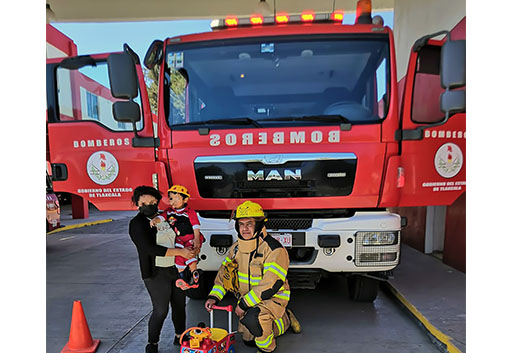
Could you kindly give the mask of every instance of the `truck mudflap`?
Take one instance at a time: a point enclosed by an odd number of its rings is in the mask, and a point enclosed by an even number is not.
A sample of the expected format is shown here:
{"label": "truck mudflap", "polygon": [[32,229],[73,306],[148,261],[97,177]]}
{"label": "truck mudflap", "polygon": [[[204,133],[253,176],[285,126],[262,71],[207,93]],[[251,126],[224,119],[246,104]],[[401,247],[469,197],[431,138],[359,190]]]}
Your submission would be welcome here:
{"label": "truck mudflap", "polygon": [[[350,218],[314,219],[308,223],[306,229],[267,229],[268,233],[280,241],[286,248],[290,257],[290,269],[316,269],[331,272],[366,273],[374,272],[389,271],[396,267],[400,258],[400,238],[401,220],[399,215],[387,212],[357,212]],[[211,219],[199,217],[201,224],[201,231],[206,238],[206,242],[201,251],[199,267],[207,271],[217,271],[225,257],[230,245],[230,238],[234,243],[237,238],[233,222],[225,219]]]}

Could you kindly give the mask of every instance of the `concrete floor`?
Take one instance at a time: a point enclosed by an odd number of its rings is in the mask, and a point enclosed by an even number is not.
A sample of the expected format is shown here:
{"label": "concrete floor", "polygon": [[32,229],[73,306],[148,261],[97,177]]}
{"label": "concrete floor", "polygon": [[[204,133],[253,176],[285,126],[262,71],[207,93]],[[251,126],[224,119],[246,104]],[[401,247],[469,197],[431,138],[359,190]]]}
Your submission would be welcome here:
{"label": "concrete floor", "polygon": [[[136,251],[127,233],[128,217],[113,222],[51,234],[47,236],[47,352],[59,352],[68,340],[73,300],[81,300],[93,338],[102,340],[97,352],[143,352],[147,335],[147,323],[151,310],[149,298],[140,276]],[[348,300],[345,281],[339,276],[324,279],[316,290],[293,290],[291,304],[303,326],[303,332],[299,335],[288,333],[278,339],[278,352],[367,352],[371,353],[396,352],[438,352],[427,336],[393,300],[381,291],[374,303],[355,303]],[[190,300],[187,306],[187,326],[195,325],[200,321],[208,322],[208,314],[204,310],[202,301]],[[173,332],[169,318],[164,326],[159,352],[178,352],[172,344]],[[255,352],[255,350],[242,345],[238,334],[236,352]],[[225,325],[226,319],[223,313],[216,315],[216,324]]]}
{"label": "concrete floor", "polygon": [[394,272],[394,278],[390,280],[391,285],[404,295],[421,313],[432,324],[446,335],[451,337],[456,347],[464,353],[466,349],[466,274],[442,263],[440,259],[433,256],[426,255],[408,246],[402,245],[401,263]]}

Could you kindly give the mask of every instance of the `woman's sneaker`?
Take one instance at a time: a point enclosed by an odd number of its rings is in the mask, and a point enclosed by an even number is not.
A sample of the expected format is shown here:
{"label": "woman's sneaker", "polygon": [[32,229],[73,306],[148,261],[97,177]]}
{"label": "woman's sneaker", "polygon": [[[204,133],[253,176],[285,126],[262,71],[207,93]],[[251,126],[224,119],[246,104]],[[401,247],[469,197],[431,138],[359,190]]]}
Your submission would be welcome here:
{"label": "woman's sneaker", "polygon": [[158,353],[158,345],[156,344],[149,343],[146,347],[145,352],[148,353]]}
{"label": "woman's sneaker", "polygon": [[180,346],[180,339],[181,335],[179,335],[175,334],[175,338],[174,339],[173,344],[177,346]]}

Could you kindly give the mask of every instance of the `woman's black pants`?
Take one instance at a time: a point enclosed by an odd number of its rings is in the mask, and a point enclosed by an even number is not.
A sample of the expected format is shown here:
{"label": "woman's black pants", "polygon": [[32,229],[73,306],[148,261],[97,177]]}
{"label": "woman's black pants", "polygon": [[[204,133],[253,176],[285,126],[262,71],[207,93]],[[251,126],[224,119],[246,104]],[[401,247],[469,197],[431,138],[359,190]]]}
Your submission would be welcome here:
{"label": "woman's black pants", "polygon": [[185,292],[175,286],[175,282],[178,277],[178,273],[175,267],[156,267],[155,276],[144,280],[144,282],[150,296],[153,308],[153,311],[148,324],[148,343],[157,343],[160,337],[160,333],[165,319],[167,316],[169,308],[169,304],[171,304],[172,311],[171,315],[176,334],[181,334],[185,329],[186,316],[185,307]]}

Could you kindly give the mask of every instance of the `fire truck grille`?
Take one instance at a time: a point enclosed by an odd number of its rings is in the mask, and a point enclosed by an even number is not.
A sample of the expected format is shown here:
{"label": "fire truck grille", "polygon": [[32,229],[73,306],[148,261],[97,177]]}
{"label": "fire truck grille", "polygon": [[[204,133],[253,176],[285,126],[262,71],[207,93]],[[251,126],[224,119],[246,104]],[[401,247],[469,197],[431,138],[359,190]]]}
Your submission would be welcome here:
{"label": "fire truck grille", "polygon": [[301,153],[299,154],[288,154],[216,156],[205,156],[197,157],[194,162],[196,178],[200,196],[204,198],[293,198],[347,196],[352,193],[357,163],[357,157],[352,153]]}
{"label": "fire truck grille", "polygon": [[267,229],[272,230],[286,229],[291,230],[307,229],[311,227],[312,223],[312,219],[301,219],[297,218],[283,219],[269,219],[266,224]]}

